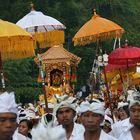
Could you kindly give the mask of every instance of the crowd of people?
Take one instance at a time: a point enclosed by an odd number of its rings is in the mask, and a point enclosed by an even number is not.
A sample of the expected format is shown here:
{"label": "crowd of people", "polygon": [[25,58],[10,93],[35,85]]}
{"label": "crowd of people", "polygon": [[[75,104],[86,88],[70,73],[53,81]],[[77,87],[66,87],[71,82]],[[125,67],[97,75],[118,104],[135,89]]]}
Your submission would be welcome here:
{"label": "crowd of people", "polygon": [[92,98],[94,99],[85,98],[85,100],[79,102],[79,100],[74,97],[66,95],[61,96],[57,97],[57,103],[55,103],[50,112],[45,113],[40,117],[36,112],[36,110],[32,104],[29,104],[28,109],[23,108],[17,104],[15,100],[15,96],[13,92],[4,92],[0,94],[0,140],[139,140],[140,138],[140,92],[134,89],[128,92],[127,100],[119,102],[118,105],[113,107],[113,109],[105,108],[105,104],[103,99],[99,98]]}

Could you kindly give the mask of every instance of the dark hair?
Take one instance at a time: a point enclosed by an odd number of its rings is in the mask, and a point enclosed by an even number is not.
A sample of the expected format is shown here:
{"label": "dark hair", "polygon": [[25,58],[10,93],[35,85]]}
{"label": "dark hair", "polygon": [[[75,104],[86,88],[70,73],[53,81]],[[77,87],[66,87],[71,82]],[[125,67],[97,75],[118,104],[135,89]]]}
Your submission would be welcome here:
{"label": "dark hair", "polygon": [[[65,107],[69,109],[73,112],[74,117],[76,115],[76,111],[69,107]],[[58,117],[59,110],[62,108],[59,108],[56,112],[56,117]]]}
{"label": "dark hair", "polygon": [[24,119],[20,121],[19,124],[23,122],[26,122],[29,129],[32,129],[33,128],[33,124],[32,121],[31,121],[27,119]]}
{"label": "dark hair", "polygon": [[[19,124],[23,122],[26,122],[27,124],[28,129],[32,130],[31,129],[33,128],[33,124],[31,120],[25,119],[24,119],[20,121]],[[32,139],[32,136],[30,132],[29,132],[27,136],[31,139]]]}
{"label": "dark hair", "polygon": [[127,105],[125,106],[123,106],[123,108],[129,117],[130,114],[129,111],[129,106]]}

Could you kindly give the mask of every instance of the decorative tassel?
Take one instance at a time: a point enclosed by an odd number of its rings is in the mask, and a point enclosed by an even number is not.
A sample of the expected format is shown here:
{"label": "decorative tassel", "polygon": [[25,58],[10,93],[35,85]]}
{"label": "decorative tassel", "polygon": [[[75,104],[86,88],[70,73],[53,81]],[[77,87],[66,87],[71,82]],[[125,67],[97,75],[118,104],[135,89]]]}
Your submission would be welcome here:
{"label": "decorative tassel", "polygon": [[33,45],[33,41],[31,37],[22,36],[24,37],[14,36],[16,37],[12,37],[12,39],[8,38],[1,38],[0,41],[1,43],[0,44],[2,60],[11,59],[19,59],[28,57],[32,57],[35,56],[34,48]]}
{"label": "decorative tassel", "polygon": [[54,31],[50,31],[45,33],[37,33],[34,35],[33,36],[33,40],[34,38],[35,42],[39,42],[40,49],[41,48],[51,47],[58,44],[64,44],[65,40],[64,42],[64,31],[62,30],[52,30]]}
{"label": "decorative tassel", "polygon": [[124,32],[124,30],[120,29],[120,30],[109,32],[104,32],[99,34],[95,34],[83,37],[78,37],[80,38],[77,37],[73,38],[74,46],[79,45],[83,45],[83,46],[87,44],[89,44],[93,42],[97,42],[98,40],[102,40],[100,41],[114,38],[120,38]]}

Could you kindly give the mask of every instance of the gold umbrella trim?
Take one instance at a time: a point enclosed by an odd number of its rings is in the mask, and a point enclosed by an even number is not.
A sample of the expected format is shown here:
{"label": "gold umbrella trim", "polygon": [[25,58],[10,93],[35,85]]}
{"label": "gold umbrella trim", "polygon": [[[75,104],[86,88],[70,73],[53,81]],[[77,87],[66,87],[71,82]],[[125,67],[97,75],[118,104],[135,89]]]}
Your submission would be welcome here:
{"label": "gold umbrella trim", "polygon": [[74,46],[78,45],[82,45],[83,46],[87,44],[90,44],[92,42],[98,42],[99,40],[103,41],[104,40],[115,38],[121,38],[122,35],[124,31],[121,29],[116,31],[115,30],[110,32],[102,33],[101,33],[97,35],[92,35],[84,37],[79,38],[75,38],[73,39],[74,43]]}
{"label": "gold umbrella trim", "polygon": [[84,45],[89,44],[93,42],[97,42],[99,40],[103,40],[115,38],[120,38],[124,32],[124,29],[115,23],[107,19],[103,18],[96,14],[96,12],[94,12],[94,14],[92,18],[82,26],[78,32],[76,34],[73,39],[74,45],[74,46],[79,45]]}
{"label": "gold umbrella trim", "polygon": [[[39,47],[41,48],[52,47],[53,45],[60,44],[64,44],[65,40],[64,39],[64,31],[62,30],[52,30],[54,31],[42,32],[33,34],[33,40],[34,38],[35,42],[39,42]],[[36,44],[35,47],[37,46]]]}
{"label": "gold umbrella trim", "polygon": [[1,37],[0,40],[0,49],[1,47],[0,51],[2,59],[3,60],[12,59],[10,58],[15,59],[20,59],[22,58],[35,56],[35,54],[34,50],[32,37],[24,37],[14,36],[16,37],[12,37],[12,39],[9,38],[5,38]]}
{"label": "gold umbrella trim", "polygon": [[32,35],[27,32],[15,24],[7,21],[4,21],[0,19],[0,51],[2,59],[2,60],[11,59],[18,59],[28,57],[34,56],[35,55],[34,51]]}

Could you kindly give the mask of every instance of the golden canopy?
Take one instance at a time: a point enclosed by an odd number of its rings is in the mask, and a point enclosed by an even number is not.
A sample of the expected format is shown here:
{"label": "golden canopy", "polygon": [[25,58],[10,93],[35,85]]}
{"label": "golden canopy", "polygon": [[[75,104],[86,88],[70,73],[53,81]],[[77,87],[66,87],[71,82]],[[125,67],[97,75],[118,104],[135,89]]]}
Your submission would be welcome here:
{"label": "golden canopy", "polygon": [[75,35],[73,38],[73,41],[75,46],[78,45],[85,45],[93,42],[97,42],[99,40],[104,40],[112,38],[117,38],[121,37],[124,32],[124,29],[117,24],[110,20],[103,18],[96,14],[95,10],[94,13],[94,14],[92,18],[83,25],[80,29]]}
{"label": "golden canopy", "polygon": [[16,25],[16,24],[6,21],[4,21],[0,19],[0,51],[2,59],[2,60],[9,59],[16,59],[28,57],[34,56],[35,52],[34,54],[33,40],[31,34],[30,34],[23,29]]}

